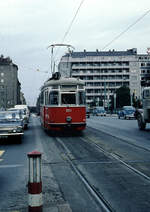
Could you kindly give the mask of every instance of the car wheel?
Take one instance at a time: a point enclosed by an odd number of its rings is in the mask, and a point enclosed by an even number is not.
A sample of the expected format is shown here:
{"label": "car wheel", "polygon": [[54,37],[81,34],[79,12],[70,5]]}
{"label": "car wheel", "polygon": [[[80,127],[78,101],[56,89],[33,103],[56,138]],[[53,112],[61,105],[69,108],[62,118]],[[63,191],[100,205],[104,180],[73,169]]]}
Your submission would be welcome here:
{"label": "car wheel", "polygon": [[28,127],[28,124],[25,124],[24,127],[25,131]]}

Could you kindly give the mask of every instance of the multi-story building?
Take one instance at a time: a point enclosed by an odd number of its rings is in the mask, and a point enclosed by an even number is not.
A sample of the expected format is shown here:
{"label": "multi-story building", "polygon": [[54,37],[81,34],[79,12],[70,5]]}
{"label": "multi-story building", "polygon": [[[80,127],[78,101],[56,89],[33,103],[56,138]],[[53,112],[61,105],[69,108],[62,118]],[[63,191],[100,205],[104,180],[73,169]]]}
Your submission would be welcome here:
{"label": "multi-story building", "polygon": [[[68,76],[77,77],[85,81],[86,89],[86,97],[87,103],[94,101],[98,102],[103,101],[106,108],[111,96],[115,95],[116,89],[124,85],[130,87],[131,100],[134,93],[137,98],[140,98],[141,92],[141,75],[140,77],[141,72],[141,68],[142,64],[139,62],[140,58],[137,54],[137,49],[133,48],[126,51],[114,51],[116,50],[108,51],[100,51],[96,50],[95,52],[89,52],[85,50],[82,52],[72,52],[67,54],[62,57],[59,66],[59,71],[62,76]],[[149,60],[150,62],[150,55]]]}
{"label": "multi-story building", "polygon": [[147,51],[148,54],[139,54],[138,57],[139,64],[141,75],[141,85],[143,88],[146,84],[147,86],[147,83],[150,83],[150,51]]}
{"label": "multi-story building", "polygon": [[18,66],[12,63],[12,61],[9,57],[5,58],[1,54],[0,61],[0,108],[8,108],[12,107],[17,104],[20,104],[20,89],[21,91],[20,83],[18,79]]}

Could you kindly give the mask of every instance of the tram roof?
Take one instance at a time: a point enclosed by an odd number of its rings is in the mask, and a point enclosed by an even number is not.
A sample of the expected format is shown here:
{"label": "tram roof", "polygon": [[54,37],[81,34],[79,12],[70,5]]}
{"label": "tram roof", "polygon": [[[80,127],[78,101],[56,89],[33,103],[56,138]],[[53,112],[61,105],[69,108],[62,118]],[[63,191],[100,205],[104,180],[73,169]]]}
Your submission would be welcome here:
{"label": "tram roof", "polygon": [[84,81],[76,78],[65,78],[61,77],[59,80],[55,80],[53,79],[46,81],[42,87],[43,88],[48,86],[57,85],[83,85],[86,83]]}

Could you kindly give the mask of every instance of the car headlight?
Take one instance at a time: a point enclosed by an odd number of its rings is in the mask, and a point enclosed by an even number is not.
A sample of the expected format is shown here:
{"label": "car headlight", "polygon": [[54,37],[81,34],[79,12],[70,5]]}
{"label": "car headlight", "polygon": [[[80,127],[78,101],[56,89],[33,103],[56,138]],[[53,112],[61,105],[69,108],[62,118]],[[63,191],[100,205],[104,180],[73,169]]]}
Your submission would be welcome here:
{"label": "car headlight", "polygon": [[10,130],[9,129],[8,133],[16,133],[17,130],[15,128]]}
{"label": "car headlight", "polygon": [[20,125],[17,129],[17,132],[22,132],[22,127]]}

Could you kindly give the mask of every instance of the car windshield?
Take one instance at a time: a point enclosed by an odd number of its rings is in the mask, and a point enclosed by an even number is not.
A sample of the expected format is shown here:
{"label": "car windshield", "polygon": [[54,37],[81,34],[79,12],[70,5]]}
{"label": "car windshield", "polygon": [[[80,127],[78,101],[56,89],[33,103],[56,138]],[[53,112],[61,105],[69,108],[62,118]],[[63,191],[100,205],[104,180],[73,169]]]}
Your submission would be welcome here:
{"label": "car windshield", "polygon": [[7,122],[10,121],[8,122],[15,121],[20,121],[21,118],[19,113],[18,112],[14,112],[12,111],[10,112],[4,112],[0,113],[0,122]]}
{"label": "car windshield", "polygon": [[20,113],[22,115],[26,115],[26,109],[20,109],[12,108],[7,111],[10,111],[15,112],[19,114]]}
{"label": "car windshield", "polygon": [[125,110],[129,110],[132,111],[130,110],[135,111],[135,108],[131,106],[128,106],[123,108]]}
{"label": "car windshield", "polygon": [[104,109],[97,109],[97,111],[101,111],[104,112]]}
{"label": "car windshield", "polygon": [[105,109],[102,107],[100,107],[96,109],[98,110],[96,111],[101,112],[99,111],[104,112],[105,112]]}

